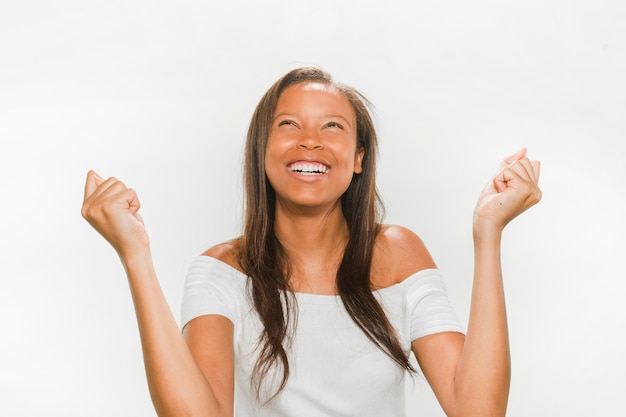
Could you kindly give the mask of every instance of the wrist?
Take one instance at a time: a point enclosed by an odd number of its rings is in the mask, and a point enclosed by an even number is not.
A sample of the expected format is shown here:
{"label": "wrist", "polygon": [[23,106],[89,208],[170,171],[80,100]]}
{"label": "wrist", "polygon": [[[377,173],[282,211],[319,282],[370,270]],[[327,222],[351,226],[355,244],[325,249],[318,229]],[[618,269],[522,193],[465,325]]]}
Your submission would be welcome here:
{"label": "wrist", "polygon": [[152,264],[151,253],[149,246],[144,247],[132,248],[122,251],[118,251],[118,255],[124,267],[127,271],[131,270],[137,267],[141,267],[147,264]]}
{"label": "wrist", "polygon": [[475,219],[473,226],[473,237],[476,244],[480,243],[493,242],[499,244],[501,240],[503,229],[504,228],[499,225],[487,222],[477,222]]}

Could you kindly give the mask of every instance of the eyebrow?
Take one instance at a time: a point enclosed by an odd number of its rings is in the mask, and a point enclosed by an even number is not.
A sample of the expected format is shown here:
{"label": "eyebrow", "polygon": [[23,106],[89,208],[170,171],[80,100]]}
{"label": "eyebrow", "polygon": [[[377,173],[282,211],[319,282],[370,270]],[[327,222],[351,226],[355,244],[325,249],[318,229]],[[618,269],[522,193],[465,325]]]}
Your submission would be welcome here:
{"label": "eyebrow", "polygon": [[[342,115],[338,114],[328,114],[323,116],[323,117],[328,118],[338,118],[344,120],[352,129],[353,125],[353,124],[349,119]],[[273,119],[273,122],[277,120],[280,117],[287,116],[287,117],[295,115],[291,113],[279,113],[281,114],[277,114]]]}

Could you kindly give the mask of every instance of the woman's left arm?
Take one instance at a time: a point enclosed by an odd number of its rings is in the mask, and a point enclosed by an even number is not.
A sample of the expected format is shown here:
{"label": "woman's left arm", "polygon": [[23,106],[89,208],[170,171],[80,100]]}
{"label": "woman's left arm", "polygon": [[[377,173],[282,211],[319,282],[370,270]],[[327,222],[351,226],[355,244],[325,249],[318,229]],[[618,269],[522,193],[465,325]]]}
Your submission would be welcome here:
{"label": "woman's left arm", "polygon": [[475,258],[474,263],[474,277],[469,319],[466,338],[457,333],[440,333],[418,339],[413,342],[413,350],[424,373],[448,417],[497,417],[506,415],[511,371],[507,321],[500,258],[500,248],[502,231],[509,222],[541,199],[541,192],[538,186],[540,167],[539,161],[530,161],[526,156],[526,149],[522,150],[504,160],[492,182],[481,193],[474,213],[473,226]]}

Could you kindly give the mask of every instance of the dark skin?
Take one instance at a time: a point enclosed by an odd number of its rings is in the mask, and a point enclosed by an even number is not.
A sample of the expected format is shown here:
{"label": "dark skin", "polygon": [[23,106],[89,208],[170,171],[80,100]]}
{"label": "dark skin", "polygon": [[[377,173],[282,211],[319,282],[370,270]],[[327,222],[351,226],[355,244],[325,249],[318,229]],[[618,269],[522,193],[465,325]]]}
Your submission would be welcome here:
{"label": "dark skin", "polygon": [[[307,82],[288,87],[280,97],[267,149],[267,175],[276,193],[275,233],[286,249],[293,271],[289,281],[294,291],[318,294],[336,294],[335,277],[347,235],[347,228],[339,201],[352,176],[360,173],[364,151],[356,146],[354,112],[345,98],[330,85]],[[136,193],[114,178],[105,180],[90,170],[86,183],[82,216],[115,247],[126,270],[136,311],[150,391],[158,416],[233,416],[234,381],[233,324],[221,315],[199,316],[187,324],[182,335],[162,293],[153,267],[147,234],[138,212],[140,205]],[[501,234],[507,223],[540,200],[541,193],[538,187],[539,163],[528,159],[524,149],[503,160],[496,174],[480,195],[474,214],[475,267],[470,315],[466,336],[451,332],[439,333],[413,340],[412,348],[423,372],[448,416],[504,416],[506,409],[510,380],[510,366],[508,336],[500,260]],[[435,267],[435,263],[420,238],[408,229],[398,226],[384,225],[375,243],[371,277],[372,290],[388,287],[423,269]],[[237,240],[215,246],[204,253],[241,270],[235,257]]]}

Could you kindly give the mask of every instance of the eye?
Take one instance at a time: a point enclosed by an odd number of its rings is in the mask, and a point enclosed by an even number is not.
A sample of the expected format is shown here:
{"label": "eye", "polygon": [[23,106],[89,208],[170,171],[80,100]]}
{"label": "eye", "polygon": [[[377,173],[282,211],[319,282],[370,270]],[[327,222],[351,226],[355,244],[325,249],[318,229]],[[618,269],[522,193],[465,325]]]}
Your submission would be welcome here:
{"label": "eye", "polygon": [[287,119],[280,121],[278,124],[279,127],[284,125],[293,126],[297,127],[297,125],[294,121],[289,119]]}
{"label": "eye", "polygon": [[331,121],[327,123],[326,123],[325,127],[333,128],[337,128],[342,130],[345,128],[341,124],[335,121]]}

